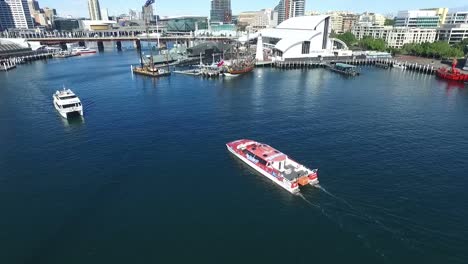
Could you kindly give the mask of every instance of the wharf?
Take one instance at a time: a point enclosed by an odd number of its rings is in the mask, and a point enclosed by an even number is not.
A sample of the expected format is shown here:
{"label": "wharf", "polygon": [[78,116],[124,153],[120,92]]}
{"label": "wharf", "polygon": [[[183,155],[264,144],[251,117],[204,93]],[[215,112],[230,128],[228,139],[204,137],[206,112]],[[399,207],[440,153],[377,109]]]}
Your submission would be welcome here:
{"label": "wharf", "polygon": [[16,63],[17,62],[8,60],[6,61],[0,62],[0,71],[8,71],[12,69],[16,68]]}
{"label": "wharf", "polygon": [[368,65],[373,66],[382,65],[388,65],[389,67],[393,67],[393,65],[398,64],[405,66],[407,70],[415,71],[420,73],[429,74],[434,74],[441,67],[448,67],[448,65],[442,64],[434,64],[420,63],[412,61],[405,61],[398,57],[395,59],[385,58],[363,58],[359,59],[355,58],[322,58],[322,60],[317,59],[311,60],[301,60],[279,61],[275,61],[272,66],[277,68],[284,69],[294,69],[317,68],[323,68],[330,67],[330,64],[341,63],[358,66],[364,66]]}
{"label": "wharf", "polygon": [[273,61],[257,61],[255,64],[256,67],[264,67],[271,66],[273,65]]}
{"label": "wharf", "polygon": [[376,67],[384,69],[389,69],[391,65],[386,63],[376,62],[375,65]]}

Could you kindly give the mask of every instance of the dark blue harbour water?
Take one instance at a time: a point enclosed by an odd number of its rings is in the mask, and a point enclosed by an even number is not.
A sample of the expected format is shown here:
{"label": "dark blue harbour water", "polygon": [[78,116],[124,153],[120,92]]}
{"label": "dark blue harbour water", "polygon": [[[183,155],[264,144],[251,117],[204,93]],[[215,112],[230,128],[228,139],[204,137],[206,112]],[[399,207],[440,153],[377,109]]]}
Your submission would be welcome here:
{"label": "dark blue harbour water", "polygon": [[[131,75],[129,63],[137,63],[137,55],[131,51],[34,63],[0,75],[0,263],[350,263],[468,263],[468,257],[468,172],[468,90],[447,84],[430,76],[396,70],[364,68],[361,76],[350,80],[321,69],[284,71],[272,69],[257,69],[252,74],[233,79],[208,80],[178,75],[157,80]],[[270,144],[310,167],[318,167],[322,189],[310,187],[304,190],[302,196],[293,196],[247,168],[227,153],[224,143],[241,138],[250,138]],[[51,94],[64,85],[71,88],[79,95],[85,106],[84,120],[65,121],[54,111]]]}

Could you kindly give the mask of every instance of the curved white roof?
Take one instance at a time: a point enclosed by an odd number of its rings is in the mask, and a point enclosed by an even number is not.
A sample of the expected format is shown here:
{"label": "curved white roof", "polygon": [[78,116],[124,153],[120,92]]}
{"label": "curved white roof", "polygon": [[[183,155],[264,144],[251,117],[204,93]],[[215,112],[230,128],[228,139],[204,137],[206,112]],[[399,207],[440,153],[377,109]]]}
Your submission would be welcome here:
{"label": "curved white roof", "polygon": [[278,29],[291,29],[310,30],[314,30],[317,25],[328,17],[330,16],[328,15],[318,15],[316,16],[309,16],[293,17],[286,20],[276,27]]}

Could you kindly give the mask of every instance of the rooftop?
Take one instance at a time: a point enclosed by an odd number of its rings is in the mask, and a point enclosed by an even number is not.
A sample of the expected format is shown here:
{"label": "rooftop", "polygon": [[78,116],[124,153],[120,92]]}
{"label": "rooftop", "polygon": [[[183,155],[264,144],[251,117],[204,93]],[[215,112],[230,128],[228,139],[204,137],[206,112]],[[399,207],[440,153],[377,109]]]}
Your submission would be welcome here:
{"label": "rooftop", "polygon": [[285,159],[286,155],[282,153],[268,145],[264,144],[253,144],[248,146],[247,145],[247,150],[254,154],[258,157],[262,158],[267,161],[280,161]]}

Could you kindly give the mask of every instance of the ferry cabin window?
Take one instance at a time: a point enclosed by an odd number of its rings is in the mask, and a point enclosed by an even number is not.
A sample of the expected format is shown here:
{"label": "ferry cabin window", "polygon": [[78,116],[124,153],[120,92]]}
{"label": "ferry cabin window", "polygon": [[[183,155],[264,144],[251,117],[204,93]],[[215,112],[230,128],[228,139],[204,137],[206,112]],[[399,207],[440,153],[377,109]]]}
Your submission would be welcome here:
{"label": "ferry cabin window", "polygon": [[73,99],[77,97],[75,96],[67,96],[63,97],[60,97],[61,100]]}
{"label": "ferry cabin window", "polygon": [[264,165],[268,164],[267,163],[264,159],[259,157],[251,152],[247,150],[244,153],[249,155],[253,157],[257,160],[258,160],[260,164]]}
{"label": "ferry cabin window", "polygon": [[76,104],[66,104],[68,105],[63,105],[64,110],[65,108],[69,108],[77,106]]}

